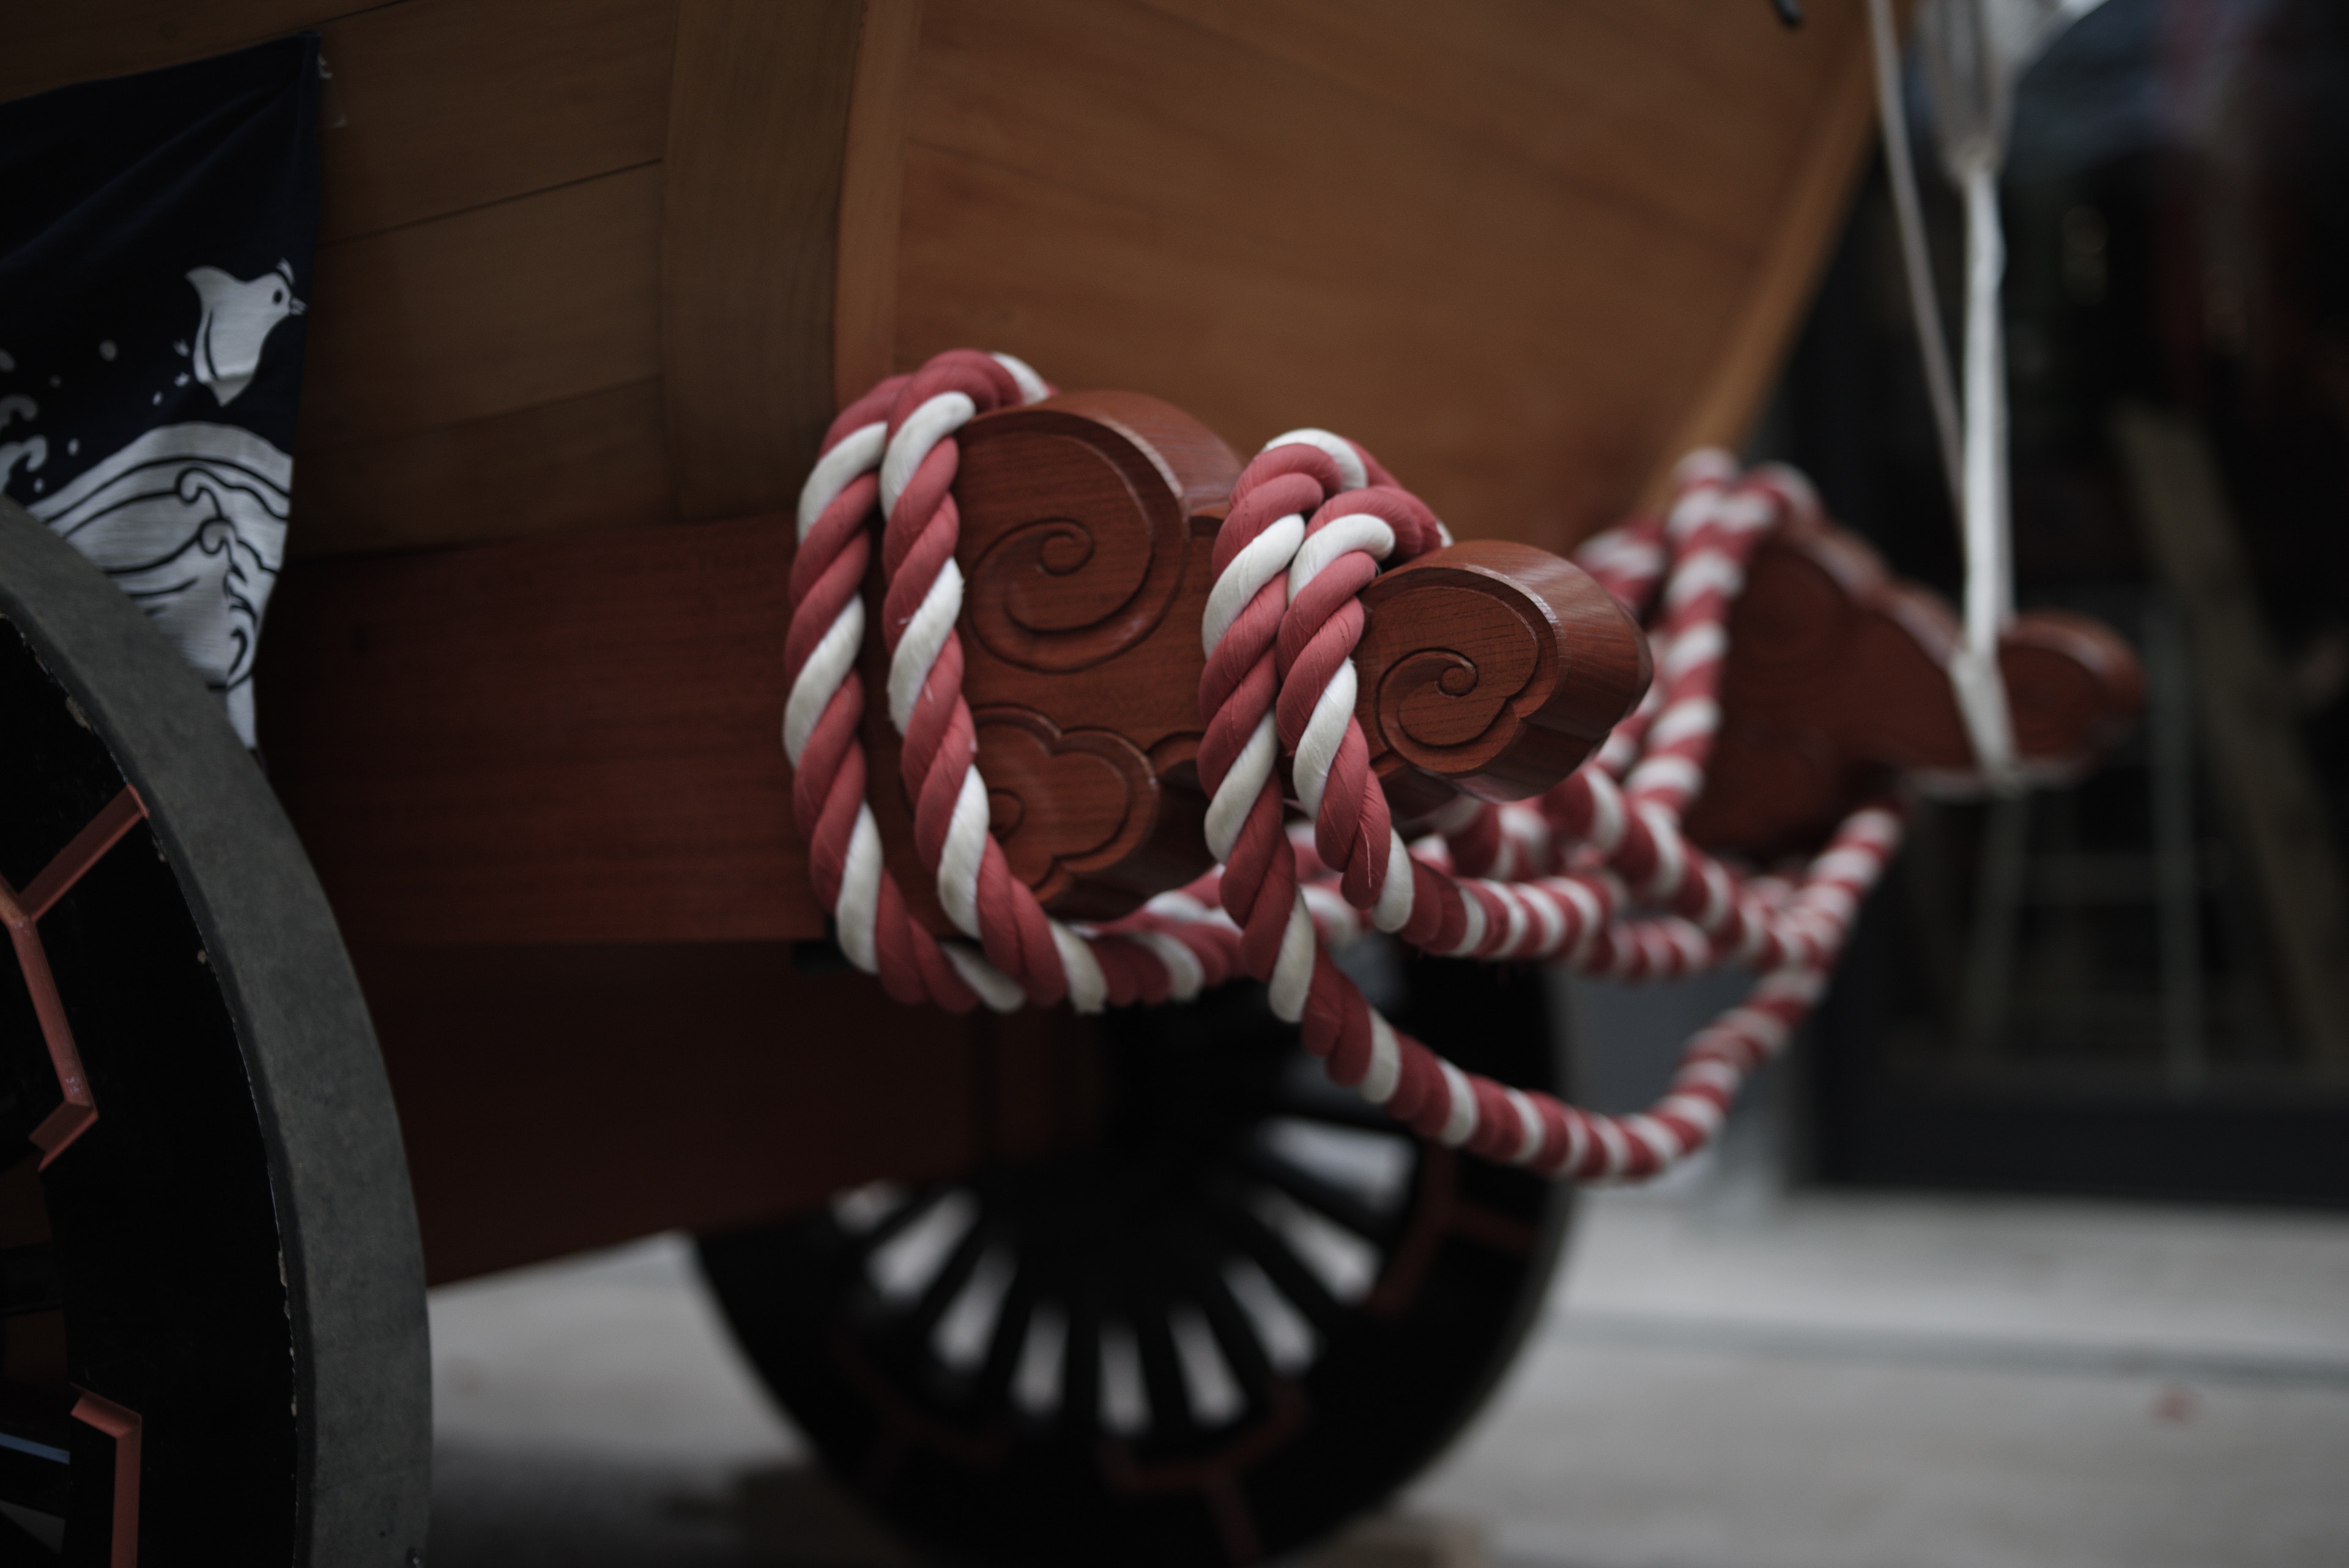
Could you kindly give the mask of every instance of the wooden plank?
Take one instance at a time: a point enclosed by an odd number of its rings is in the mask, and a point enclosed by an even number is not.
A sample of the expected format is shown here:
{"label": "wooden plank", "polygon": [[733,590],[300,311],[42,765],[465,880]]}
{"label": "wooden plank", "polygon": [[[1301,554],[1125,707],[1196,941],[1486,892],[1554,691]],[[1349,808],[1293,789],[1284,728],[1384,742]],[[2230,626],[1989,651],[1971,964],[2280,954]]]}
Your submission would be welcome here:
{"label": "wooden plank", "polygon": [[659,161],[666,136],[676,0],[409,0],[332,22],[320,29],[329,79],[324,104],[322,240],[330,242],[409,223]]}
{"label": "wooden plank", "polygon": [[833,286],[843,152],[863,16],[855,0],[777,5],[756,0],[687,0],[679,19],[667,158],[667,192],[661,235],[661,347],[680,515],[699,519],[791,507],[833,410]]}
{"label": "wooden plank", "polygon": [[2201,719],[2217,772],[2235,810],[2269,917],[2268,927],[2290,1011],[2313,1056],[2335,1067],[2349,1065],[2349,896],[2344,896],[2340,853],[2323,812],[2321,791],[2299,732],[2288,674],[2266,631],[2250,571],[2213,456],[2198,429],[2176,415],[2134,406],[2117,412],[2113,429],[2151,556],[2184,608],[2194,649]]}
{"label": "wooden plank", "polygon": [[7,19],[7,47],[0,52],[0,100],[83,80],[136,73],[195,60],[308,28],[380,5],[383,0],[74,0],[70,3],[11,6]]}
{"label": "wooden plank", "polygon": [[660,384],[649,379],[565,400],[376,441],[362,441],[302,453],[295,466],[291,556],[307,557],[507,539],[554,532],[645,526],[671,521],[674,514]]}
{"label": "wooden plank", "polygon": [[[1132,385],[1187,406],[1241,450],[1297,423],[1321,423],[1365,441],[1460,532],[1563,548],[1630,504],[1717,377],[1723,343],[1749,328],[1782,194],[1794,177],[1835,45],[1857,26],[1855,4],[1821,6],[1817,37],[1778,53],[1765,6],[1744,49],[1743,12],[1716,46],[1703,7],[1676,13],[1697,65],[1677,78],[1669,28],[1593,8],[1568,12],[1577,28],[1631,30],[1599,65],[1618,78],[1567,140],[1544,142],[1536,109],[1480,107],[1475,98],[1507,99],[1560,41],[1501,1],[1361,26],[1392,41],[1346,40],[1309,57],[1316,29],[1350,27],[1310,5],[1218,8],[1211,25],[1140,4],[1079,5],[1061,0],[979,5],[935,0],[926,12],[906,151],[896,363],[964,342],[1010,349],[1065,386]],[[1654,115],[1682,113],[1724,94],[1735,129],[1703,137],[1750,142],[1725,178],[1747,193],[1700,223],[1683,202],[1638,199],[1608,181],[1611,158],[1636,155]],[[1767,88],[1740,87],[1733,60],[1740,49]],[[1665,137],[1658,160],[1703,161]],[[1541,102],[1574,102],[1569,72]],[[1492,63],[1515,52],[1529,61],[1513,76]],[[1801,302],[1782,288],[1772,297],[1790,318]]]}
{"label": "wooden plank", "polygon": [[1040,1014],[999,1021],[896,1006],[863,975],[800,973],[786,944],[677,944],[578,947],[385,948],[357,943],[353,951],[399,1110],[430,1282],[438,1283],[667,1230],[719,1231],[812,1208],[833,1191],[874,1179],[933,1179],[967,1168],[989,1147],[999,1119],[1031,1150],[1071,1141],[1083,1127],[1050,1091],[1024,1111],[1040,1128],[988,1114],[988,1055],[1029,1056],[1005,1045],[1068,1032],[1076,1020]]}
{"label": "wooden plank", "polygon": [[1657,504],[1670,493],[1671,468],[1683,454],[1702,446],[1742,447],[1775,383],[1832,246],[1841,231],[1877,121],[1869,38],[1856,5],[1838,17],[1816,16],[1816,25],[1824,35],[1831,21],[1839,21],[1833,73],[1806,115],[1807,130],[1779,202],[1768,244],[1733,328],[1720,347],[1710,379],[1696,397],[1683,423],[1659,454],[1645,496]]}
{"label": "wooden plank", "polygon": [[904,140],[918,53],[922,0],[867,0],[843,154],[834,304],[833,372],[835,400],[843,406],[890,373],[894,358]]}
{"label": "wooden plank", "polygon": [[404,435],[643,381],[661,372],[657,327],[662,171],[656,166],[632,170],[460,214],[320,248],[311,311],[301,440],[305,450]]}
{"label": "wooden plank", "polygon": [[791,528],[781,517],[430,553],[292,564],[280,578],[255,683],[273,779],[352,940],[437,944],[800,940],[823,934],[790,807],[790,774],[780,740]]}
{"label": "wooden plank", "polygon": [[1727,248],[1750,252],[1774,227],[1792,172],[1787,159],[1811,117],[1816,88],[1865,15],[1855,0],[1806,5],[1806,26],[1788,32],[1767,7],[1725,6],[1713,0],[1647,0],[1636,5],[1558,5],[1552,0],[1492,0],[1438,7],[1401,0],[1145,0],[1152,7],[1279,60],[1299,77],[1328,78],[1392,119],[1482,143],[1487,154],[1542,168],[1588,199],[1641,213]]}

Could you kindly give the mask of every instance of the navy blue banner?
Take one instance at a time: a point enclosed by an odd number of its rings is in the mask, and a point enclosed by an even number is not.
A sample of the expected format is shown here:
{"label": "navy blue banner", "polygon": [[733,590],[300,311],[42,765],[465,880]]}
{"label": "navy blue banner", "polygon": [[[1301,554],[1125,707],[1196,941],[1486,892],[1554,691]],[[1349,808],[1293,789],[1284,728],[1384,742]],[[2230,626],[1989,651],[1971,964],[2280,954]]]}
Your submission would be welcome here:
{"label": "navy blue banner", "polygon": [[250,676],[263,614],[282,558],[318,200],[318,40],[306,34],[209,61],[65,88],[0,106],[0,488],[104,567],[157,621],[216,691],[249,745],[254,740]]}

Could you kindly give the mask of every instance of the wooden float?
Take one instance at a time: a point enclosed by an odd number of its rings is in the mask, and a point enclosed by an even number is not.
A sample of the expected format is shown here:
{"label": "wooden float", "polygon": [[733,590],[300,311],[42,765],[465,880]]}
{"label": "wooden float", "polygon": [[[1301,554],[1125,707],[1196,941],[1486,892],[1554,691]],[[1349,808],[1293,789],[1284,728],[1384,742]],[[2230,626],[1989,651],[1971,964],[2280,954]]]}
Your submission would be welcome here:
{"label": "wooden float", "polygon": [[[1837,223],[1872,124],[1864,5],[1817,0],[1790,33],[1759,0],[1619,5],[749,0],[97,0],[16,22],[0,97],[191,59],[309,26],[325,39],[325,188],[290,545],[259,671],[263,752],[351,950],[398,1107],[429,1276],[441,1282],[677,1227],[695,1231],[746,1345],[823,1449],[905,1526],[953,1550],[1008,1560],[1243,1561],[1308,1539],[1398,1485],[1475,1408],[1515,1347],[1563,1231],[1561,1192],[1410,1138],[1392,1209],[1356,1216],[1374,1262],[1361,1293],[1316,1284],[1229,1194],[1254,1181],[1307,1205],[1338,1201],[1266,1156],[1261,1129],[1287,1118],[1391,1137],[1290,1080],[1260,1009],[1226,1000],[1177,1023],[909,1012],[837,964],[808,884],[778,737],[792,506],[833,410],[885,374],[965,344],[1017,353],[1078,393],[969,426],[961,487],[968,679],[1000,837],[1029,883],[1070,915],[1112,913],[1199,870],[1195,691],[1206,551],[1238,461],[1276,431],[1310,422],[1361,440],[1465,542],[1371,590],[1362,712],[1399,810],[1537,791],[1578,763],[1646,683],[1645,649],[1619,608],[1557,555],[1647,500],[1688,448],[1740,440],[1767,389]],[[1774,542],[1743,605],[1708,844],[1785,848],[1892,769],[1963,768],[1944,611],[1887,581],[1855,540],[1827,535]],[[923,1340],[1013,1221],[1090,1203],[1061,1257],[1120,1259],[1069,1313],[1067,1377],[1048,1414],[1019,1404],[1004,1334],[957,1372]],[[1309,1318],[1319,1360],[1245,1365],[1246,1416],[1226,1428],[1182,1409],[1182,1310],[1164,1282],[1211,1210]],[[1401,983],[1400,1016],[1464,1059],[1528,1086],[1563,1087],[1536,990],[1420,962]],[[2093,629],[2037,628],[2011,644],[2033,754],[2085,758],[2130,700],[2127,652]],[[1372,700],[1426,652],[1512,674],[1505,696],[1427,744]],[[882,1250],[967,1199],[975,1213],[906,1329],[874,1306]],[[1156,1424],[1096,1426],[1123,1331]],[[1043,524],[1087,536],[1083,571],[1044,561]],[[903,802],[884,789],[875,808],[909,888]],[[1054,638],[1098,644],[1074,662],[1036,650]]]}

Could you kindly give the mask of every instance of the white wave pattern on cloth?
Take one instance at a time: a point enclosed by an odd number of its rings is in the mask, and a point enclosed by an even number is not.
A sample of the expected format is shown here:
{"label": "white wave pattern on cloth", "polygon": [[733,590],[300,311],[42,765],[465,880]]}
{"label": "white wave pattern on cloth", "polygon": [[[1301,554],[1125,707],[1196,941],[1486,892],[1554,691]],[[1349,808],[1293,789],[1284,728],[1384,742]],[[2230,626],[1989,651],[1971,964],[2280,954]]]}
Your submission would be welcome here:
{"label": "white wave pattern on cloth", "polygon": [[151,430],[85,472],[56,493],[35,501],[28,509],[97,564],[155,620],[202,679],[221,696],[230,720],[248,747],[256,741],[251,677],[263,615],[280,566],[287,522],[293,459],[263,438],[241,428],[190,421]]}

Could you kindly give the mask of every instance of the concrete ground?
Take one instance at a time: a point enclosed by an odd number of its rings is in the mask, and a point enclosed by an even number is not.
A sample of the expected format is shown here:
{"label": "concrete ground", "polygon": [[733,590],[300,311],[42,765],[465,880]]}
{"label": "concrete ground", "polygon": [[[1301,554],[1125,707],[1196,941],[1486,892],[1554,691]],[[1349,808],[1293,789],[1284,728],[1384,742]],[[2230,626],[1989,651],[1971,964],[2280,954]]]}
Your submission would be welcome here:
{"label": "concrete ground", "polygon": [[[1540,1327],[1505,1390],[1458,1446],[1381,1520],[1316,1559],[1316,1568],[2282,1568],[2349,1563],[2349,1216],[1819,1193],[1774,1199],[1698,1180],[1666,1194],[1592,1194]],[[760,1391],[696,1280],[685,1241],[661,1237],[604,1254],[445,1289],[432,1296],[438,1438],[434,1568],[632,1568],[709,1564],[876,1565],[913,1562],[809,1469],[804,1449]]]}

